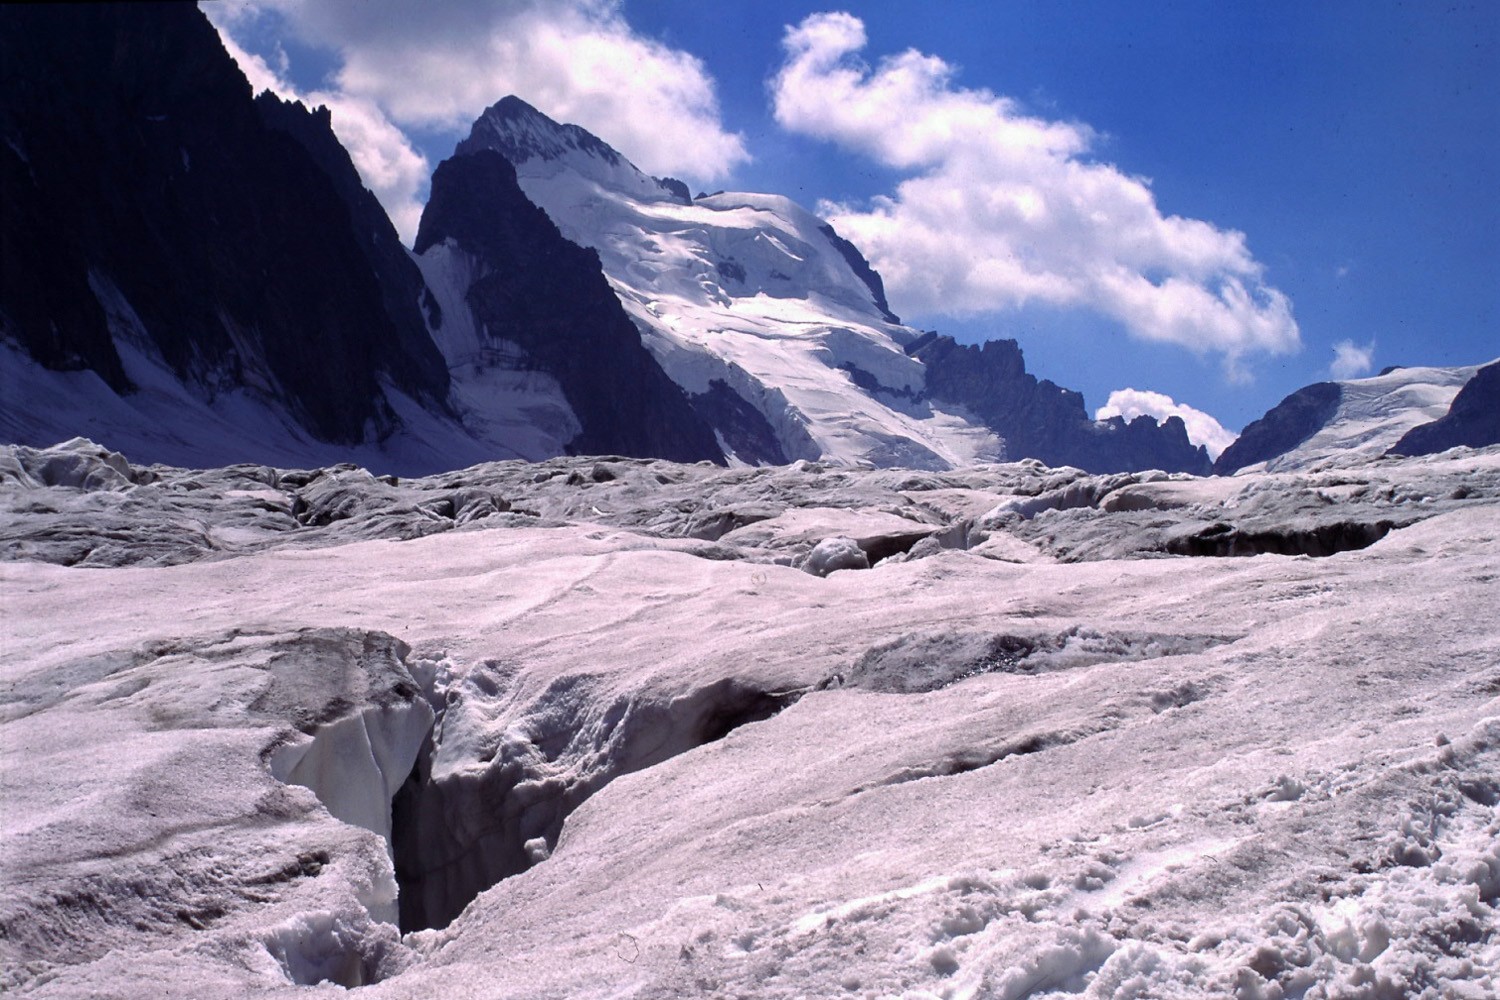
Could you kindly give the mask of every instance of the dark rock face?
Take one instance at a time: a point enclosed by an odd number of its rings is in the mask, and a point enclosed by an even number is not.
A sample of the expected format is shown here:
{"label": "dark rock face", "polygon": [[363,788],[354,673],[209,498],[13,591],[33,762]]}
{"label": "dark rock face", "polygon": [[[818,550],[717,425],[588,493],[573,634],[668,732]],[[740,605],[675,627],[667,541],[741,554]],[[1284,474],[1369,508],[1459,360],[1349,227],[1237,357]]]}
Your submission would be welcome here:
{"label": "dark rock face", "polygon": [[1435,421],[1414,428],[1406,433],[1390,451],[1397,455],[1417,455],[1437,453],[1456,446],[1481,447],[1500,443],[1500,361],[1481,368],[1463,387],[1453,401],[1447,414]]}
{"label": "dark rock face", "polygon": [[1335,414],[1342,399],[1342,390],[1338,383],[1322,382],[1306,386],[1287,396],[1261,418],[1249,424],[1234,443],[1223,452],[1213,466],[1213,472],[1218,475],[1229,475],[1247,466],[1274,458],[1297,447],[1322,429]]}
{"label": "dark rock face", "polygon": [[668,177],[653,178],[667,191],[683,204],[691,204],[692,198],[690,191],[685,183],[675,178]]}
{"label": "dark rock face", "polygon": [[960,345],[949,337],[926,333],[906,349],[926,365],[926,392],[929,397],[963,405],[1005,440],[1007,459],[1036,458],[1051,466],[1069,465],[1097,473],[1139,471],[1147,469],[1207,474],[1211,466],[1205,450],[1190,443],[1182,419],[1173,416],[1160,423],[1146,415],[1129,422],[1117,417],[1100,423],[1088,417],[1082,395],[1026,373],[1022,351],[1015,340],[989,341],[982,346]]}
{"label": "dark rock face", "polygon": [[893,324],[900,324],[900,319],[889,308],[881,278],[854,244],[840,236],[831,225],[819,226],[820,231],[839,252],[857,276],[871,291],[875,304],[885,319]]}
{"label": "dark rock face", "polygon": [[737,393],[723,380],[713,379],[707,392],[694,394],[690,398],[693,408],[707,425],[717,429],[727,445],[741,460],[753,465],[783,465],[789,462],[773,428],[761,412]]}
{"label": "dark rock face", "polygon": [[712,432],[694,411],[684,391],[668,378],[640,341],[640,335],[606,281],[596,253],[567,241],[541,208],[530,202],[519,187],[513,165],[497,151],[482,148],[442,161],[434,175],[430,198],[422,217],[415,246],[418,255],[447,239],[484,264],[486,273],[471,286],[466,297],[478,323],[490,336],[520,344],[540,369],[554,375],[584,429],[568,448],[574,454],[613,454],[687,461],[724,459]]}
{"label": "dark rock face", "polygon": [[512,160],[524,161],[534,157],[551,161],[571,150],[578,150],[600,159],[614,167],[623,161],[617,151],[581,127],[574,125],[559,125],[553,133],[542,135],[531,133],[524,138],[516,133],[502,129],[500,124],[512,120],[530,120],[544,118],[533,106],[513,95],[503,98],[485,111],[475,122],[470,136],[457,145],[455,155],[461,156],[502,145]]}
{"label": "dark rock face", "polygon": [[332,130],[331,112],[324,106],[309,111],[301,102],[286,102],[267,90],[255,98],[256,110],[267,127],[285,133],[298,142],[332,183],[337,194],[349,214],[355,241],[377,278],[385,311],[392,318],[403,352],[422,369],[416,373],[420,384],[447,386],[448,373],[443,358],[434,348],[418,303],[425,301],[435,327],[442,322],[418,269],[378,199],[363,183],[354,163]]}
{"label": "dark rock face", "polygon": [[407,311],[387,312],[381,260],[394,254],[379,226],[353,212],[338,188],[350,179],[326,172],[308,148],[333,140],[324,120],[303,123],[298,138],[261,120],[247,83],[204,16],[189,4],[0,7],[0,174],[5,204],[0,318],[6,335],[42,364],[55,369],[93,369],[119,393],[131,391],[101,300],[123,299],[139,320],[140,332],[180,380],[209,400],[220,390],[258,384],[314,436],[333,443],[354,443],[393,428],[395,419],[380,387],[384,378],[421,400],[437,402],[447,394],[447,371],[431,340],[419,337]]}

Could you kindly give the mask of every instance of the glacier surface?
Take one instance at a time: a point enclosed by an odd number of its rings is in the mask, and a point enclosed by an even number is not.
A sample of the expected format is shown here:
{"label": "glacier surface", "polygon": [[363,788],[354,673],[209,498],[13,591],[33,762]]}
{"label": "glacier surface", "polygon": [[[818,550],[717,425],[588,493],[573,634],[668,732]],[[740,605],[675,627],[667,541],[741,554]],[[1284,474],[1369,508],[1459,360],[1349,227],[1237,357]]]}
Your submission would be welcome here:
{"label": "glacier surface", "polygon": [[1098,476],[1026,462],[946,471],[860,470],[815,463],[749,470],[603,457],[496,463],[409,481],[354,468],[149,468],[82,441],[0,451],[1,649],[0,963],[7,992],[40,997],[293,996],[358,989],[369,997],[839,996],[982,997],[1492,997],[1500,987],[1500,500],[1500,448],[1403,459],[1355,455],[1328,468],[1205,479],[1156,473]]}

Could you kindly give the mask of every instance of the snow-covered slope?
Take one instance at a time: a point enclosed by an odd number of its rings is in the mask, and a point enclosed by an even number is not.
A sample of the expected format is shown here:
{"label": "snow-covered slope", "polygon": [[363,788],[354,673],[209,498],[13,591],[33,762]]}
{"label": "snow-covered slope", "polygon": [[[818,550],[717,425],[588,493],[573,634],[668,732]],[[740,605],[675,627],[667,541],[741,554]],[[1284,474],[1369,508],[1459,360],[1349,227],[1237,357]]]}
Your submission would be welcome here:
{"label": "snow-covered slope", "polygon": [[1359,460],[1321,471],[1197,479],[1152,473],[1096,477],[1028,462],[942,473],[840,469],[806,462],[767,470],[590,458],[495,464],[398,484],[355,469],[147,469],[78,441],[50,451],[0,448],[0,991],[43,998],[366,996],[372,998],[832,997],[1323,997],[1485,1000],[1500,991],[1500,646],[1492,624],[1500,556],[1500,449]]}
{"label": "snow-covered slope", "polygon": [[[539,458],[561,453],[570,414],[545,375],[538,373],[465,374],[453,387],[453,401],[463,407],[464,423],[410,398],[388,382],[381,387],[397,428],[382,434],[373,427],[367,441],[350,445],[318,440],[294,419],[276,393],[258,391],[256,385],[224,386],[211,396],[179,379],[155,353],[123,338],[116,343],[122,365],[134,388],[130,393],[119,394],[94,371],[51,371],[11,345],[0,342],[0,440],[43,445],[86,434],[154,462],[191,467],[211,467],[227,461],[314,466],[353,461],[378,471],[410,475],[431,474],[468,463],[505,458]],[[486,381],[498,390],[486,393]]]}
{"label": "snow-covered slope", "polygon": [[[923,389],[922,366],[902,350],[918,334],[890,321],[879,292],[859,276],[825,224],[784,196],[727,193],[691,200],[682,185],[649,178],[603,142],[574,126],[558,125],[515,98],[506,98],[482,115],[457,154],[495,148],[514,163],[523,191],[552,217],[567,238],[598,250],[605,272],[650,348],[671,377],[690,393],[702,394],[717,380],[754,406],[770,422],[786,457],[941,468],[999,456],[1002,447],[994,434],[954,410],[915,400]],[[855,386],[849,367],[873,376],[887,391],[870,393]]]}
{"label": "snow-covered slope", "polygon": [[1239,440],[1221,455],[1215,471],[1281,471],[1320,467],[1347,460],[1353,456],[1370,457],[1387,453],[1413,428],[1443,418],[1460,390],[1475,376],[1481,366],[1395,368],[1375,377],[1317,384],[1293,394],[1244,430]]}
{"label": "snow-covered slope", "polygon": [[1460,446],[1478,448],[1500,443],[1500,359],[1484,366],[1460,389],[1447,412],[1436,421],[1419,425],[1404,435],[1392,449],[1392,453],[1406,455],[1430,454]]}

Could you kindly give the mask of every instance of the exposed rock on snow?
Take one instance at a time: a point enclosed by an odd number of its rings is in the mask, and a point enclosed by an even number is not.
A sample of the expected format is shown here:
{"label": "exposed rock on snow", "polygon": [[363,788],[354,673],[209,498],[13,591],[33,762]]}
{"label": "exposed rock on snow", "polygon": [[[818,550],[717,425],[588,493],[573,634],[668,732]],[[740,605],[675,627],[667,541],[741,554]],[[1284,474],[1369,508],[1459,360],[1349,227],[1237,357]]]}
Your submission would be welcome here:
{"label": "exposed rock on snow", "polygon": [[[821,996],[1493,997],[1500,980],[1500,640],[1490,625],[1500,585],[1500,450],[1454,450],[1421,458],[1354,457],[1342,467],[1206,479],[1141,473],[1096,476],[1029,462],[941,472],[825,468],[734,469],[608,457],[484,465],[422,480],[376,478],[358,469],[144,468],[86,442],[1,452],[0,671],[0,958],[5,988],[30,997],[299,996],[320,982],[378,997]],[[1185,558],[1182,539],[1297,537],[1385,525],[1378,541],[1328,554]],[[822,544],[870,567],[818,576],[799,570]]]}
{"label": "exposed rock on snow", "polygon": [[[724,459],[710,429],[699,419],[682,390],[669,379],[641,343],[640,336],[606,283],[595,254],[565,239],[551,220],[523,194],[510,163],[493,151],[482,149],[442,161],[433,176],[431,195],[423,214],[413,250],[436,284],[452,280],[458,267],[471,281],[459,283],[440,323],[469,327],[475,346],[497,354],[506,344],[520,350],[513,366],[538,368],[554,377],[580,427],[577,437],[562,443],[570,452],[614,452],[679,460]],[[435,265],[421,260],[433,249],[440,253]]]}
{"label": "exposed rock on snow", "polygon": [[1292,451],[1316,434],[1335,416],[1343,397],[1341,386],[1335,382],[1319,382],[1300,388],[1285,398],[1263,416],[1247,426],[1236,440],[1230,444],[1214,463],[1214,472],[1223,475],[1231,474],[1247,466],[1265,462]]}

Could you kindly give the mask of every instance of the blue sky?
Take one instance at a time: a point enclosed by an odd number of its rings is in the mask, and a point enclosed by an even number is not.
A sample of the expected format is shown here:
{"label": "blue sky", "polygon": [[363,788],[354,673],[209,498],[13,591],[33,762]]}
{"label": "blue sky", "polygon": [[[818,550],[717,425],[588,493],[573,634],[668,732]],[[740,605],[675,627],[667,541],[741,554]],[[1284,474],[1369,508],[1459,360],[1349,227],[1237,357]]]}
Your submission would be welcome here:
{"label": "blue sky", "polygon": [[489,4],[472,0],[422,7],[386,0],[357,5],[244,0],[207,11],[284,91],[328,104],[362,171],[406,230],[425,194],[425,178],[483,106],[512,91],[557,118],[580,122],[652,172],[681,175],[696,187],[776,191],[829,215],[888,274],[894,307],[908,322],[971,340],[1018,338],[1033,372],[1083,392],[1092,410],[1123,387],[1162,392],[1237,429],[1298,386],[1329,377],[1341,342],[1343,375],[1393,364],[1474,364],[1500,354],[1500,3],[1095,3],[829,4],[692,0]]}

